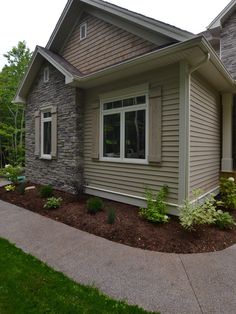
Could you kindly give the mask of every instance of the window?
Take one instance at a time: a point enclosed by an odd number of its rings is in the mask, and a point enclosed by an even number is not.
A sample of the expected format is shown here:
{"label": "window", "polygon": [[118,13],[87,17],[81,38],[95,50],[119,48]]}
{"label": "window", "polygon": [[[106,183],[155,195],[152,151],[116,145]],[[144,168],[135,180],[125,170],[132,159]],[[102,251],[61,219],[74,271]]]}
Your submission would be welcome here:
{"label": "window", "polygon": [[122,99],[117,99],[102,103],[101,113],[101,123],[102,127],[101,142],[102,142],[101,151],[102,160],[135,162],[143,163],[147,161],[147,95],[141,95],[133,97],[129,97]]}
{"label": "window", "polygon": [[41,112],[41,158],[47,159],[51,159],[52,143],[52,114],[50,109],[45,110]]}
{"label": "window", "polygon": [[82,40],[86,38],[87,36],[87,23],[84,23],[80,25],[80,40]]}
{"label": "window", "polygon": [[49,81],[49,67],[45,67],[44,70],[44,83],[50,82]]}

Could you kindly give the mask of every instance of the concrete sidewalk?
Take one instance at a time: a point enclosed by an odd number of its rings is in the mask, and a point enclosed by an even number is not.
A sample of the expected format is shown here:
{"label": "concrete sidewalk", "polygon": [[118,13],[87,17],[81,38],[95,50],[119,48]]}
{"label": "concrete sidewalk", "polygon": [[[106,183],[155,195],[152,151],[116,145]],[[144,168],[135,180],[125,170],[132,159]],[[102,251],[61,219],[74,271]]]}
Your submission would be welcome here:
{"label": "concrete sidewalk", "polygon": [[141,250],[115,243],[78,230],[13,205],[0,201],[0,236],[15,244],[26,252],[30,253],[54,268],[64,273],[78,282],[95,286],[105,293],[117,299],[123,299],[132,304],[136,304],[148,310],[159,311],[163,314],[193,314],[197,313],[216,314],[236,314],[236,245],[223,251],[214,253],[185,255],[179,254],[168,254]]}

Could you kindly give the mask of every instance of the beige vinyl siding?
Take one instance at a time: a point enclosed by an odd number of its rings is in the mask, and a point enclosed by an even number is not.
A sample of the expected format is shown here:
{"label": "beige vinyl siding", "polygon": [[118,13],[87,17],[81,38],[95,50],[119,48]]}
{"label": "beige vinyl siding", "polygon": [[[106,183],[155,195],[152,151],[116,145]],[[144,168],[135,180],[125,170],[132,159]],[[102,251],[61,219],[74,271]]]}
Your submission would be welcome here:
{"label": "beige vinyl siding", "polygon": [[195,189],[202,189],[205,193],[218,186],[218,182],[220,167],[221,143],[221,128],[220,111],[219,94],[216,92],[204,82],[202,78],[195,76],[193,76],[191,80],[191,93],[190,128],[190,193]]}
{"label": "beige vinyl siding", "polygon": [[[87,74],[118,63],[145,53],[157,48],[154,44],[147,41],[126,31],[108,23],[89,14],[84,13],[81,19],[77,23],[74,29],[69,37],[61,55],[73,65],[79,69],[82,73]],[[80,24],[87,22],[87,38],[83,40],[80,40]]]}
{"label": "beige vinyl siding", "polygon": [[[178,172],[179,144],[178,146],[179,136],[179,77],[178,66],[176,65],[164,69],[134,77],[105,86],[98,89],[93,89],[86,92],[85,116],[85,175],[86,185],[98,188],[143,197],[145,186],[148,186],[156,192],[166,183],[170,189],[169,201],[177,204],[178,196]],[[92,112],[93,104],[98,101],[99,95],[108,92],[141,84],[146,83],[161,85],[162,91],[162,159],[161,164],[149,165],[151,164],[133,164],[97,161],[91,159],[92,142],[93,116]]]}

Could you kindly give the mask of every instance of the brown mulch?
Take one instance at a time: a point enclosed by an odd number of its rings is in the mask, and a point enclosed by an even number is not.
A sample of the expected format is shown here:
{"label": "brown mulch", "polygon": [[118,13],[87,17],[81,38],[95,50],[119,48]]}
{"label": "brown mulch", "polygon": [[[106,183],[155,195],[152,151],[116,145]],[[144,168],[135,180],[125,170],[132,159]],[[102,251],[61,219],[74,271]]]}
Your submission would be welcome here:
{"label": "brown mulch", "polygon": [[[36,189],[28,191],[22,196],[17,191],[11,192],[6,192],[4,188],[0,188],[0,199],[22,207],[50,218],[64,223],[73,227],[122,244],[147,250],[175,253],[196,253],[218,251],[226,248],[236,243],[236,226],[231,230],[221,230],[214,226],[200,226],[196,231],[190,232],[184,230],[180,225],[177,217],[172,217],[169,223],[161,225],[154,224],[146,221],[138,215],[138,208],[134,206],[107,200],[103,200],[105,205],[104,210],[94,215],[87,214],[86,203],[88,196],[82,196],[79,200],[73,195],[59,191],[54,191],[54,196],[64,198],[60,208],[55,210],[47,210],[43,208],[45,200],[40,197],[38,192],[39,186],[36,184]],[[113,225],[108,224],[107,219],[107,213],[110,208],[114,208],[116,212],[116,219]],[[236,209],[230,213],[236,218]]]}

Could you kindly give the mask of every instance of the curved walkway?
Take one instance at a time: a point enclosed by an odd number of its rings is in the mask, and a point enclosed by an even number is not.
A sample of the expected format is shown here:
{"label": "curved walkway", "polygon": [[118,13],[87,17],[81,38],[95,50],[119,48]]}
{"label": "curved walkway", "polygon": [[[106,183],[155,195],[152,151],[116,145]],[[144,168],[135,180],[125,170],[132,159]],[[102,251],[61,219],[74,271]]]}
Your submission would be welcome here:
{"label": "curved walkway", "polygon": [[198,254],[170,254],[147,251],[126,246],[103,239],[60,223],[13,205],[0,201],[0,236],[7,239],[26,252],[30,253],[54,268],[81,283],[93,285],[112,297],[125,300],[131,304],[136,304],[148,310],[159,311],[163,314],[193,314],[197,313],[216,314],[236,314],[236,245],[221,252]]}

